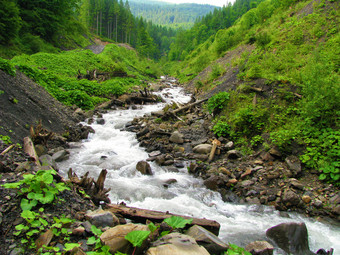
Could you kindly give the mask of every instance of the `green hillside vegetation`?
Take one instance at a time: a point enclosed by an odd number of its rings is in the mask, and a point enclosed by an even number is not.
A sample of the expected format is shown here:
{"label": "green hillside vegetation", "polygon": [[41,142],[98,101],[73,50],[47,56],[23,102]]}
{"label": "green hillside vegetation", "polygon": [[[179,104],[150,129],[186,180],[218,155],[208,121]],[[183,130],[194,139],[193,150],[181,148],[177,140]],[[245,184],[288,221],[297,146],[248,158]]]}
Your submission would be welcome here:
{"label": "green hillside vegetation", "polygon": [[152,21],[152,23],[165,26],[168,26],[175,29],[180,28],[189,29],[199,17],[202,17],[212,12],[218,7],[210,5],[189,4],[172,4],[164,2],[144,2],[130,1],[130,5],[132,14],[137,17],[142,17],[148,21]]}
{"label": "green hillside vegetation", "polygon": [[[142,80],[149,80],[159,76],[160,74],[157,70],[157,66],[151,61],[141,57],[133,50],[126,49],[125,47],[120,47],[114,44],[106,45],[104,52],[97,55],[88,50],[76,50],[64,52],[56,54],[52,53],[39,53],[31,55],[22,55],[14,57],[11,61],[0,58],[0,68],[15,76],[15,66],[29,77],[47,89],[50,94],[63,103],[70,106],[75,105],[86,110],[91,109],[98,104],[108,100],[110,98],[121,95],[133,88],[140,85]],[[94,72],[98,77],[98,79],[94,79]],[[100,78],[102,74],[102,81]]]}
{"label": "green hillside vegetation", "polygon": [[[340,133],[339,129],[340,85],[338,69],[340,61],[339,28],[339,3],[335,1],[289,1],[267,0],[243,15],[231,28],[218,31],[215,35],[188,54],[182,63],[174,65],[174,73],[183,81],[187,81],[210,65],[209,74],[204,76],[205,71],[200,75],[201,79],[196,81],[197,89],[208,91],[221,85],[218,81],[226,73],[238,68],[240,84],[236,90],[229,91],[227,103],[222,108],[219,114],[215,116],[215,133],[235,140],[244,151],[250,153],[257,148],[269,149],[273,145],[277,145],[283,153],[300,153],[300,159],[308,168],[320,170],[320,179],[334,182],[340,185]],[[240,48],[243,44],[246,49],[241,55],[236,55],[231,63],[214,62],[227,53]],[[252,89],[262,80],[262,86],[268,92],[256,92]]]}

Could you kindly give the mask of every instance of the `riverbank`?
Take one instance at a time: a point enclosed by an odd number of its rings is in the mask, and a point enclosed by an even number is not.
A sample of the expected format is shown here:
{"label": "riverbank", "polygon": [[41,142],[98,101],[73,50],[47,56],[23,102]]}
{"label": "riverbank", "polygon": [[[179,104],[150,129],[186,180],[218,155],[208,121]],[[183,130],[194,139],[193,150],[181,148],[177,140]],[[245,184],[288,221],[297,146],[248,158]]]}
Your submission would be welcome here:
{"label": "riverbank", "polygon": [[[160,111],[153,117],[146,117],[142,119],[137,119],[128,125],[127,129],[138,131],[137,127],[150,128],[143,136],[139,131],[138,136],[142,143],[151,153],[158,150],[162,153],[156,156],[154,152],[151,156],[159,157],[158,159],[150,157],[150,161],[157,160],[162,165],[166,164],[169,170],[185,165],[185,160],[190,160],[189,168],[194,175],[202,177],[207,180],[212,177],[207,174],[225,178],[221,175],[214,172],[209,172],[211,169],[206,168],[206,163],[207,155],[203,154],[193,153],[186,155],[186,149],[189,150],[189,145],[198,143],[197,145],[209,143],[209,117],[205,112],[197,111],[197,115],[190,113],[179,116],[182,120],[173,120],[161,121]],[[65,191],[57,198],[65,200],[51,205],[44,206],[45,210],[44,217],[52,218],[61,214],[77,220],[77,222],[71,227],[72,231],[78,229],[71,236],[71,240],[77,243],[86,243],[86,239],[94,235],[90,228],[86,228],[86,221],[90,218],[85,216],[87,210],[93,210],[97,208],[86,195],[78,193],[85,189],[78,187],[74,182],[71,186],[73,191]],[[1,208],[1,221],[5,247],[5,254],[11,254],[15,250],[21,252],[20,245],[22,234],[19,238],[13,235],[15,231],[14,226],[24,222],[20,216],[20,203],[21,197],[13,190],[9,190],[1,188],[2,207]],[[24,174],[36,172],[37,167],[32,159],[25,156],[18,148],[7,153],[1,159],[2,164],[1,173],[1,183],[19,181]],[[53,156],[71,145],[58,136],[54,136],[58,139],[50,139],[57,142],[49,142],[42,150],[42,154],[47,152]],[[131,97],[126,96],[104,107],[111,109],[114,108],[138,108],[138,106],[125,104],[130,101]],[[211,161],[212,166],[221,167],[219,164],[229,150],[219,147],[213,161]],[[182,134],[183,143],[174,142],[175,138],[170,139],[175,129],[179,130]],[[96,110],[96,117],[93,121],[101,122],[101,117],[108,109]],[[228,162],[235,164],[235,168],[243,160],[235,160],[229,158]],[[87,137],[89,130],[88,128],[86,133],[84,127],[84,131],[74,133],[82,133],[77,138]],[[159,148],[153,148],[145,146],[148,141]],[[51,245],[64,244],[62,241],[55,241],[55,238]],[[123,217],[119,217],[117,223],[124,223]],[[161,87],[171,86],[163,82]],[[1,152],[8,146],[2,145]],[[148,140],[148,136],[158,140]],[[56,177],[57,181],[62,181],[61,177]],[[215,189],[223,194],[218,186]],[[77,139],[70,139],[73,136],[69,135],[69,141]],[[226,166],[227,162],[222,166],[228,170]],[[225,144],[228,141],[218,141]],[[118,106],[123,102],[124,107]],[[87,249],[91,249],[94,247],[88,246]],[[63,148],[55,149],[61,145]],[[266,162],[262,162],[267,168]],[[63,157],[67,157],[67,152]],[[169,187],[173,183],[168,183]],[[26,254],[31,254],[28,250]],[[81,111],[78,115],[82,116]],[[233,194],[228,197],[234,197]],[[206,187],[208,182],[205,181]],[[183,122],[183,126],[179,123]]]}

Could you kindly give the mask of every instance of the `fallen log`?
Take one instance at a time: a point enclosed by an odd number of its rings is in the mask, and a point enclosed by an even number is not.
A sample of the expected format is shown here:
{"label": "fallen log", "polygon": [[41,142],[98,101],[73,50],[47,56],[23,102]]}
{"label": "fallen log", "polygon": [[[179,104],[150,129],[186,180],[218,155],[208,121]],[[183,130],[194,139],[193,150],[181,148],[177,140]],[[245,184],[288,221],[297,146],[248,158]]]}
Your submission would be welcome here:
{"label": "fallen log", "polygon": [[29,137],[25,137],[24,140],[24,150],[30,157],[34,159],[36,165],[40,167],[41,167],[41,165],[37,154],[35,150],[34,145],[32,141]]}
{"label": "fallen log", "polygon": [[208,100],[208,98],[204,99],[203,99],[187,105],[177,109],[173,111],[171,112],[176,115],[178,113],[188,109],[192,107],[200,104]]}
{"label": "fallen log", "polygon": [[213,146],[210,153],[208,160],[208,162],[211,162],[213,159],[218,145],[219,147],[221,144],[222,143],[218,140],[216,139],[212,142]]}
{"label": "fallen log", "polygon": [[16,146],[13,144],[12,145],[5,149],[0,155],[4,155]]}
{"label": "fallen log", "polygon": [[208,230],[216,235],[220,234],[219,233],[220,225],[218,222],[212,220],[196,218],[185,216],[180,215],[172,214],[168,212],[163,212],[151,210],[130,207],[120,204],[121,205],[107,204],[105,209],[110,211],[115,214],[118,214],[124,217],[132,220],[136,222],[145,224],[147,220],[157,223],[155,222],[161,223],[163,220],[172,216],[178,216],[182,217],[186,219],[194,219],[190,225],[190,226],[197,225],[201,226]]}

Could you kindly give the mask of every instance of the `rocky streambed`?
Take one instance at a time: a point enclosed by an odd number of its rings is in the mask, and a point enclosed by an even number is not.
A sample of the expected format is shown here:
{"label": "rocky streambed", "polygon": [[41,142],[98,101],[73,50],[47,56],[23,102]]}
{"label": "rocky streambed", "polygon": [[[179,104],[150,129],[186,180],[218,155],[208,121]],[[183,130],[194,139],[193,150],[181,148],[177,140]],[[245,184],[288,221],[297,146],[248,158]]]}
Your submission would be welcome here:
{"label": "rocky streambed", "polygon": [[[250,156],[243,155],[234,148],[233,142],[223,139],[216,139],[211,132],[212,118],[197,104],[189,107],[175,115],[164,112],[164,104],[137,105],[133,102],[144,102],[142,97],[133,95],[114,100],[95,111],[95,116],[88,120],[91,124],[91,128],[86,128],[84,122],[80,128],[82,138],[93,129],[88,138],[81,143],[64,143],[60,138],[58,144],[63,146],[49,151],[40,146],[35,146],[41,155],[50,160],[46,165],[54,165],[67,180],[67,170],[71,167],[78,177],[71,177],[73,190],[64,192],[59,196],[65,200],[57,206],[50,206],[46,212],[47,215],[64,214],[77,220],[69,228],[72,233],[71,240],[82,245],[74,251],[77,255],[95,248],[86,244],[88,238],[94,235],[90,225],[95,225],[103,231],[102,242],[110,246],[111,253],[118,251],[132,254],[133,248],[123,237],[132,230],[147,230],[147,226],[135,223],[147,223],[147,219],[152,220],[160,225],[160,231],[151,236],[136,253],[159,254],[166,252],[173,254],[215,254],[229,248],[228,243],[235,243],[248,249],[253,254],[285,254],[285,252],[296,254],[310,254],[309,249],[315,252],[320,248],[334,248],[338,252],[339,227],[333,223],[317,221],[289,211],[298,211],[304,214],[339,217],[337,211],[339,196],[334,188],[318,182],[313,175],[303,175],[301,163],[293,156],[284,157],[274,148],[268,151],[260,151]],[[138,210],[124,205],[153,210],[162,211],[167,218],[172,213],[194,218],[205,218],[218,222],[220,226],[218,238],[201,227],[194,226],[179,233],[174,233],[154,242],[161,230],[167,230],[168,226],[151,217],[137,220],[136,214]],[[2,195],[1,222],[5,254],[33,254],[23,250],[13,234],[16,223],[20,223],[20,197],[14,192],[1,188]],[[24,158],[20,161],[12,160],[7,153],[8,160],[3,160],[1,182],[11,182],[20,178],[23,174],[36,171],[35,163]],[[183,95],[180,88],[172,88],[177,82],[171,78],[154,85],[155,90],[161,88],[161,93],[167,102],[176,101],[170,108],[174,111],[182,104],[190,100],[190,96]],[[103,170],[107,169],[105,188],[112,189],[100,197],[93,193],[92,201],[86,196],[79,194],[80,190],[91,191],[100,182],[95,180]],[[53,236],[47,245],[63,247],[64,243]],[[107,194],[112,204],[119,204],[119,210],[114,210],[108,206],[105,194]],[[275,244],[276,236],[285,237],[290,243],[277,241],[281,249]],[[266,234],[267,230],[277,225],[277,227]],[[88,173],[88,178],[80,178]],[[61,161],[55,166],[55,161]]]}

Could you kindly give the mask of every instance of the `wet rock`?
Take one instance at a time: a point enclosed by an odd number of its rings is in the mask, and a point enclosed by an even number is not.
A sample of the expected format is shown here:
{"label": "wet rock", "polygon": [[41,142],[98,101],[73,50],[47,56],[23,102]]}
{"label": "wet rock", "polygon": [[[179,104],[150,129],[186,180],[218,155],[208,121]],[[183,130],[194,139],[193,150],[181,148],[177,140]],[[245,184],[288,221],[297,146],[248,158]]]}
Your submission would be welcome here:
{"label": "wet rock", "polygon": [[100,237],[101,241],[106,245],[110,246],[110,252],[114,253],[118,251],[125,253],[132,254],[128,252],[132,249],[132,246],[125,238],[126,235],[132,231],[139,230],[147,231],[149,230],[147,226],[146,225],[132,224],[128,224],[124,225],[119,225],[115,227],[111,228],[103,233]]}
{"label": "wet rock", "polygon": [[57,165],[55,161],[52,156],[51,156],[47,154],[44,155],[39,158],[39,162],[40,161],[42,166],[50,166],[54,169],[56,170],[57,169]]}
{"label": "wet rock", "polygon": [[157,156],[155,159],[155,161],[158,165],[162,166],[166,160],[165,155],[159,155],[161,156]]}
{"label": "wet rock", "polygon": [[218,186],[220,182],[220,178],[217,176],[212,176],[210,177],[204,181],[204,184],[208,189],[213,190],[217,190]]}
{"label": "wet rock", "polygon": [[300,203],[300,199],[299,195],[292,191],[292,190],[286,189],[288,190],[285,190],[282,196],[282,201],[288,206],[295,206],[299,204]]}
{"label": "wet rock", "polygon": [[67,150],[63,150],[58,152],[57,152],[53,154],[52,158],[55,162],[59,162],[69,159],[69,152]]}
{"label": "wet rock", "polygon": [[176,183],[178,181],[175,179],[168,179],[170,180],[166,180],[163,184],[163,186],[167,188],[172,184]]}
{"label": "wet rock", "polygon": [[321,208],[323,206],[323,202],[321,200],[317,199],[313,202],[313,205],[317,208]]}
{"label": "wet rock", "polygon": [[184,168],[185,167],[184,162],[180,161],[175,161],[174,164],[175,167],[180,168]]}
{"label": "wet rock", "polygon": [[145,128],[141,130],[141,131],[136,134],[137,138],[141,137],[145,135],[150,132],[150,131],[148,127],[145,127]]}
{"label": "wet rock", "polygon": [[148,162],[144,161],[139,161],[136,166],[136,169],[140,172],[145,175],[151,175],[153,174],[151,168],[150,164]]}
{"label": "wet rock", "polygon": [[173,166],[169,166],[166,168],[168,171],[169,172],[178,173],[179,171],[177,167]]}
{"label": "wet rock", "polygon": [[261,204],[261,202],[259,198],[255,197],[251,198],[252,197],[247,197],[246,200],[247,203],[252,204]]}
{"label": "wet rock", "polygon": [[151,115],[160,118],[158,117],[163,117],[165,113],[164,112],[163,110],[159,110],[161,111],[156,111],[151,113]]}
{"label": "wet rock", "polygon": [[150,158],[151,157],[156,157],[162,154],[161,153],[160,151],[154,151],[148,154]]}
{"label": "wet rock", "polygon": [[297,157],[293,155],[290,156],[285,159],[285,161],[287,164],[289,168],[292,172],[293,173],[295,174],[293,175],[297,175],[301,174],[302,169],[301,164],[301,162],[298,157]]}
{"label": "wet rock", "polygon": [[94,225],[97,227],[103,227],[101,228],[108,227],[113,227],[119,224],[119,220],[113,213],[99,209],[95,211],[87,213],[85,217],[88,220]]}
{"label": "wet rock", "polygon": [[212,233],[204,228],[200,226],[195,225],[188,229],[185,233],[185,234],[194,238],[198,244],[203,246],[210,254],[220,254],[223,252],[228,250],[229,246]]}
{"label": "wet rock", "polygon": [[314,253],[310,252],[308,240],[308,234],[306,225],[303,223],[282,223],[267,230],[266,233],[267,237],[275,241],[276,244],[282,249],[289,254],[300,255],[310,255]]}
{"label": "wet rock", "polygon": [[100,118],[96,120],[96,123],[100,125],[104,125],[105,123],[105,119],[101,118]]}
{"label": "wet rock", "polygon": [[242,182],[241,183],[241,187],[243,187],[243,188],[252,186],[254,183],[254,181],[250,180],[246,180]]}
{"label": "wet rock", "polygon": [[165,236],[153,243],[151,248],[146,252],[146,255],[203,255],[209,255],[209,252],[204,248],[196,243],[195,239],[189,236],[178,233],[173,233]]}
{"label": "wet rock", "polygon": [[198,145],[193,148],[193,152],[195,153],[202,154],[206,154],[210,153],[211,149],[212,149],[212,145],[210,144],[202,144]]}
{"label": "wet rock", "polygon": [[184,143],[183,135],[180,132],[176,131],[175,132],[174,131],[170,137],[169,141],[177,144],[180,144]]}
{"label": "wet rock", "polygon": [[238,203],[240,202],[240,198],[233,192],[230,190],[226,190],[222,197],[224,202]]}
{"label": "wet rock", "polygon": [[231,150],[227,152],[227,158],[230,159],[237,159],[242,157],[243,156],[241,152],[236,150]]}
{"label": "wet rock", "polygon": [[244,248],[253,255],[272,255],[274,250],[274,248],[271,244],[266,241],[256,241],[249,244]]}

